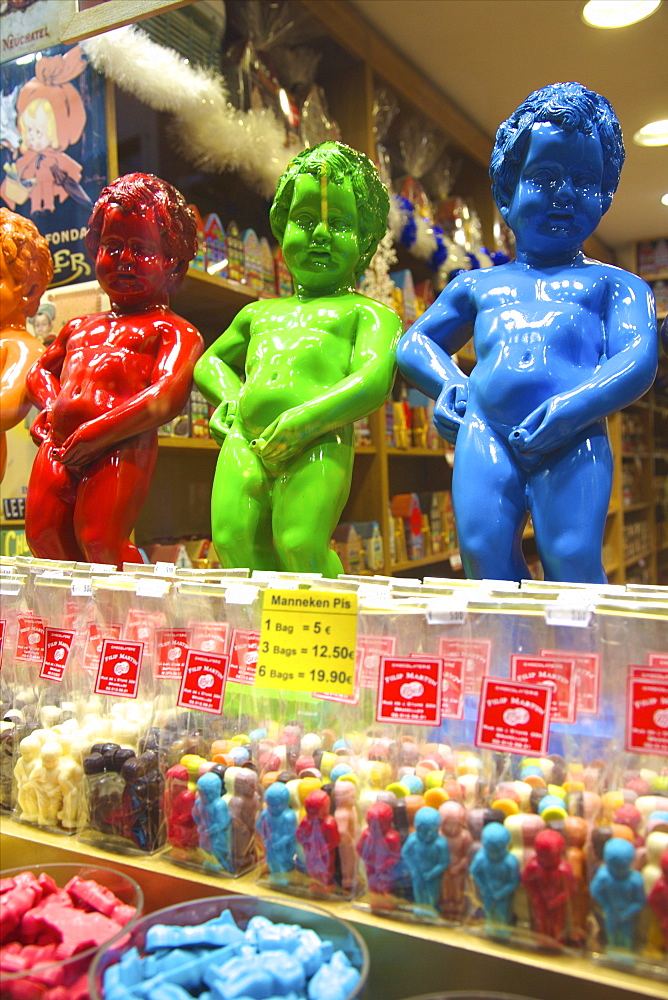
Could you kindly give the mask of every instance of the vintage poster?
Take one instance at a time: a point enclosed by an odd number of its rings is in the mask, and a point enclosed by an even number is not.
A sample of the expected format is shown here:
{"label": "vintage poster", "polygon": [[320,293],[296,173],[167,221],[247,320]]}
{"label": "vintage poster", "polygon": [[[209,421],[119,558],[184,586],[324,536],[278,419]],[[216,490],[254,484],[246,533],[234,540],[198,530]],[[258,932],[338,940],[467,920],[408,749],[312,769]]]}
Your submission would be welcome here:
{"label": "vintage poster", "polygon": [[32,219],[49,244],[54,262],[54,278],[51,287],[60,287],[94,279],[94,266],[85,249],[84,238],[92,207],[107,179],[107,149],[104,78],[89,66],[79,45],[57,46],[4,63],[0,99],[0,205]]}

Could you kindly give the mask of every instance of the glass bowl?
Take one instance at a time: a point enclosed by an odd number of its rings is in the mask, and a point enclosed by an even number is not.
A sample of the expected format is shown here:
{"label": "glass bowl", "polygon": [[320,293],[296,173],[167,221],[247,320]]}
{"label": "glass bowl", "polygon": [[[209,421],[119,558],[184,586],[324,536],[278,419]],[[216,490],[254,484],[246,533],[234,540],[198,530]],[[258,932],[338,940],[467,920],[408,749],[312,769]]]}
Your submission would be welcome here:
{"label": "glass bowl", "polygon": [[[102,886],[112,891],[122,903],[135,907],[135,914],[119,933],[110,938],[106,945],[121,939],[130,933],[142,914],[144,899],[142,889],[131,877],[111,868],[94,864],[86,865],[71,863],[54,863],[35,866],[26,866],[5,870],[0,873],[2,879],[12,878],[23,872],[32,873],[36,878],[43,873],[51,877],[59,888],[63,888],[75,876],[87,880],[93,879]],[[97,944],[65,960],[38,964],[29,969],[12,973],[0,970],[0,994],[3,1000],[41,1000],[47,990],[57,986],[62,986],[69,991],[76,982],[85,976],[98,949]],[[84,991],[76,995],[84,1000],[87,995]]]}
{"label": "glass bowl", "polygon": [[89,971],[89,991],[91,1000],[104,1000],[103,976],[106,969],[118,962],[124,952],[133,947],[143,956],[146,933],[153,925],[187,926],[198,925],[218,917],[225,910],[229,910],[240,929],[244,930],[252,917],[262,916],[275,923],[298,924],[304,928],[315,931],[322,939],[332,942],[335,951],[344,951],[352,966],[360,972],[360,979],[355,989],[348,993],[344,1000],[352,1000],[362,994],[368,977],[369,965],[368,951],[364,940],[351,925],[314,906],[279,902],[264,897],[228,895],[195,900],[168,907],[145,916],[135,925],[130,935],[121,941],[108,944],[99,949]]}

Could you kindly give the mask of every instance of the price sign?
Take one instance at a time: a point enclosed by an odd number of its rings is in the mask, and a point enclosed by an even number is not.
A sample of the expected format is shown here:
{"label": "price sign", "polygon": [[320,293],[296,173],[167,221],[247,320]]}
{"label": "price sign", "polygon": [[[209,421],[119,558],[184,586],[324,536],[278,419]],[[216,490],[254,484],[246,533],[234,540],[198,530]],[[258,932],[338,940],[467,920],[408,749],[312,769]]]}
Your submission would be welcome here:
{"label": "price sign", "polygon": [[257,667],[255,679],[255,686],[345,695],[352,695],[354,681],[357,619],[357,594],[310,590],[267,589],[264,594]]}

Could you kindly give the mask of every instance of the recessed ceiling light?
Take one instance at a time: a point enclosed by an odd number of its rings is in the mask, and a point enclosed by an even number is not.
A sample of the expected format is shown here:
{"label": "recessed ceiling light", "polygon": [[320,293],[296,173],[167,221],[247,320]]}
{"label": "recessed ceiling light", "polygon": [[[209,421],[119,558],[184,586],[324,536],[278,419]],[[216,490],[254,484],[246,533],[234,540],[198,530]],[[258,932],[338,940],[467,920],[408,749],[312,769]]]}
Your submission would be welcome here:
{"label": "recessed ceiling light", "polygon": [[592,26],[602,28],[616,28],[626,26],[637,22],[653,14],[660,5],[661,0],[590,0],[585,5],[582,13],[583,21]]}
{"label": "recessed ceiling light", "polygon": [[633,141],[637,144],[643,146],[660,146],[668,144],[668,119],[649,123],[636,132],[633,137]]}
{"label": "recessed ceiling light", "polygon": [[666,193],[661,199],[661,203],[664,205],[668,207],[668,193]]}

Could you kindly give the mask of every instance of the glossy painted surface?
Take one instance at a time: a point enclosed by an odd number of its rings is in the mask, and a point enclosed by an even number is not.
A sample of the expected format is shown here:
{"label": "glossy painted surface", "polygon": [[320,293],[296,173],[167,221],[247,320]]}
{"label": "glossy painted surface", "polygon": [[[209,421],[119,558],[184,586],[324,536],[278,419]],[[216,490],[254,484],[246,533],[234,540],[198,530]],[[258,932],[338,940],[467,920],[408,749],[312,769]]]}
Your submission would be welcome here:
{"label": "glossy painted surface", "polygon": [[[612,483],[612,459],[604,418],[640,397],[652,384],[657,364],[657,344],[653,302],[648,286],[637,276],[586,257],[580,248],[609,206],[623,155],[617,122],[607,102],[572,83],[537,91],[499,130],[491,169],[499,211],[516,236],[517,260],[498,267],[464,273],[455,278],[403,338],[396,357],[403,373],[436,401],[434,421],[441,435],[456,445],[452,492],[461,554],[467,577],[521,580],[529,575],[521,549],[521,536],[528,514],[532,514],[537,548],[548,580],[604,582],[601,548]],[[468,378],[452,357],[473,334],[477,363]],[[507,164],[513,142],[515,159]]]}
{"label": "glossy painted surface", "polygon": [[639,915],[645,904],[645,895],[642,875],[632,868],[635,852],[633,844],[620,838],[613,838],[605,844],[603,855],[604,863],[600,865],[591,881],[590,888],[591,895],[601,909],[607,937],[607,949],[609,953],[619,950],[631,952],[634,947],[636,926]]}
{"label": "glossy painted surface", "polygon": [[[326,143],[295,158],[289,185],[283,177],[272,210],[272,223],[296,288],[291,298],[260,301],[245,307],[196,365],[195,382],[216,410],[210,421],[211,433],[221,446],[212,494],[213,542],[222,565],[315,572],[334,577],[341,571],[341,562],[328,545],[349,493],[354,455],[352,422],[380,407],[390,393],[394,372],[394,354],[401,322],[389,309],[354,292],[354,281],[383,234],[388,201],[371,162],[341,144]],[[374,230],[361,212],[364,199],[379,203],[381,224]],[[286,218],[275,222],[281,208]]]}
{"label": "glossy painted surface", "polygon": [[26,389],[26,375],[43,350],[42,344],[26,330],[26,319],[37,311],[39,300],[53,276],[53,266],[48,246],[31,221],[2,208],[0,212],[0,482],[4,475],[7,457],[6,432],[24,420],[32,405]]}
{"label": "glossy painted surface", "polygon": [[[30,430],[39,447],[30,479],[26,509],[26,536],[35,556],[111,563],[142,562],[138,550],[128,539],[149,489],[157,454],[157,427],[179,414],[189,397],[193,367],[204,346],[198,331],[168,309],[168,293],[176,288],[194,252],[185,202],[179,193],[150,175],[128,175],[104,190],[90,219],[100,221],[95,275],[113,304],[109,312],[76,318],[66,325],[28,374],[28,390],[41,411]],[[153,196],[172,208],[179,249],[168,251],[165,216],[152,203]]]}

